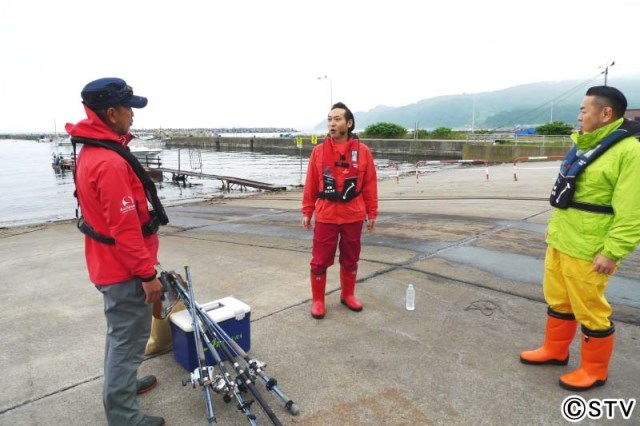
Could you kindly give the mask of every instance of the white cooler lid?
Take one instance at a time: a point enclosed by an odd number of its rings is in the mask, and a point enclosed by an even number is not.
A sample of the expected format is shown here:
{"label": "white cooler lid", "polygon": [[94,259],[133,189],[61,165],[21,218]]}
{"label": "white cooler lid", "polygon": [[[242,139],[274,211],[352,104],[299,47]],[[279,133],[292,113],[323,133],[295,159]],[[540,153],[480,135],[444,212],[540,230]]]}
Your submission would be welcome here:
{"label": "white cooler lid", "polygon": [[[213,320],[218,323],[234,318],[237,320],[243,319],[246,314],[250,313],[250,306],[232,297],[227,297],[212,301],[200,306],[207,314]],[[170,315],[170,321],[186,333],[193,331],[192,320],[189,310],[186,309]]]}

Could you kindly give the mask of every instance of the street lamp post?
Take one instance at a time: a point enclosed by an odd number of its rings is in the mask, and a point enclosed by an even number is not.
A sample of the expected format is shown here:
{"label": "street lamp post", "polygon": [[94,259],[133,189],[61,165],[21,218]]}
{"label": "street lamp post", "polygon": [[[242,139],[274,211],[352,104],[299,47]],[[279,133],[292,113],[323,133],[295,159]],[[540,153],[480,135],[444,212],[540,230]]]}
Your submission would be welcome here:
{"label": "street lamp post", "polygon": [[463,92],[462,95],[465,96],[471,95],[472,97],[472,111],[471,134],[475,136],[475,126],[476,106],[476,94],[474,93]]}
{"label": "street lamp post", "polygon": [[475,124],[476,106],[476,95],[474,92],[473,96],[472,115],[472,129],[471,127],[472,134],[475,134]]}
{"label": "street lamp post", "polygon": [[604,74],[604,86],[607,86],[608,74],[608,72],[609,68],[615,65],[615,61],[612,61],[611,64],[608,65],[604,67],[604,71],[601,73]]}
{"label": "street lamp post", "polygon": [[329,84],[330,100],[330,107],[333,106],[332,95],[332,82],[330,78],[326,75],[322,76],[316,78],[319,80],[324,79],[328,80]]}

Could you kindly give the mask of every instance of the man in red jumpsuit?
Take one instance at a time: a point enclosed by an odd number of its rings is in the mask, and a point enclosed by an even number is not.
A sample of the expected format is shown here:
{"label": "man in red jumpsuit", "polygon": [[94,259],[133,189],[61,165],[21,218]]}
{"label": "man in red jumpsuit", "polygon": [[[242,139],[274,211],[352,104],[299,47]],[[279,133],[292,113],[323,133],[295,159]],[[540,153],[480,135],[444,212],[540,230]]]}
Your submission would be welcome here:
{"label": "man in red jumpsuit", "polygon": [[160,299],[163,288],[156,275],[157,256],[159,245],[157,227],[150,226],[154,216],[148,207],[146,191],[141,180],[132,167],[120,154],[104,147],[92,146],[91,142],[126,147],[132,137],[129,131],[133,121],[133,108],[144,108],[148,98],[133,95],[133,89],[120,78],[102,78],[86,84],[81,94],[87,118],[76,124],[67,123],[66,130],[72,137],[72,142],[84,144],[78,158],[74,177],[85,228],[85,256],[90,280],[102,294],[107,327],[104,368],[103,404],[109,425],[129,425],[160,426],[165,424],[163,418],[142,414],[136,396],[153,388],[158,382],[152,374],[137,380],[137,370],[142,361],[151,326],[152,305]]}
{"label": "man in red jumpsuit", "polygon": [[311,219],[315,211],[315,220],[310,277],[312,293],[311,315],[318,320],[325,317],[325,305],[326,269],[333,264],[336,250],[339,246],[340,279],[341,285],[341,303],[353,311],[359,312],[364,308],[354,295],[361,245],[361,237],[364,221],[367,220],[367,230],[371,233],[374,229],[378,211],[377,178],[373,157],[369,149],[352,133],[356,123],[352,112],[342,103],[335,103],[328,115],[328,137],[312,151],[308,165],[302,205],[302,226],[306,229],[311,229]]}

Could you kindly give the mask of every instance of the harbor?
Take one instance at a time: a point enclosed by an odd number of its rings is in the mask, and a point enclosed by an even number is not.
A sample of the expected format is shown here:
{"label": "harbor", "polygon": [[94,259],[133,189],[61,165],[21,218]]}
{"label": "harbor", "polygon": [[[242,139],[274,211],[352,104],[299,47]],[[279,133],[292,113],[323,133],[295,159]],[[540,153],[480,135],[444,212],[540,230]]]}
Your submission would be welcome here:
{"label": "harbor", "polygon": [[[156,180],[159,194],[167,205],[176,205],[201,200],[246,196],[257,192],[284,188],[291,189],[300,186],[306,169],[306,159],[290,155],[240,151],[216,151],[197,148],[169,148],[163,146],[161,155],[142,158],[141,162],[147,169],[152,178]],[[73,196],[74,188],[72,169],[72,147],[24,140],[2,140],[4,167],[0,168],[0,188],[3,192],[6,202],[0,205],[0,227],[9,227],[58,221],[75,217],[76,200]],[[199,154],[199,162],[191,164],[189,151]],[[176,173],[180,180],[173,181],[173,169]],[[55,165],[55,158],[62,158],[61,164]],[[166,168],[166,172],[160,171],[159,167]]]}
{"label": "harbor", "polygon": [[[220,150],[207,146],[190,146],[172,147],[163,142],[161,152],[153,155],[140,154],[139,159],[157,185],[160,196],[168,206],[210,199],[229,198],[251,195],[263,191],[280,191],[300,188],[304,182],[308,157],[299,150],[245,150],[228,146]],[[33,140],[0,140],[3,150],[4,167],[0,169],[0,188],[8,201],[0,205],[0,227],[35,224],[75,218],[75,206],[73,175],[73,151],[70,144],[40,143]],[[413,158],[397,159],[391,153],[375,158],[379,176],[389,177],[401,174],[415,174],[417,160]],[[431,173],[439,168],[432,167],[419,172]]]}
{"label": "harbor", "polygon": [[[579,338],[573,341],[569,366],[530,366],[519,363],[519,352],[541,344],[546,317],[541,285],[545,249],[544,232],[551,210],[547,198],[558,169],[558,161],[520,163],[515,181],[512,164],[491,165],[488,181],[484,165],[445,169],[421,176],[418,182],[412,174],[385,178],[379,181],[380,209],[376,231],[364,235],[356,293],[365,308],[360,314],[347,310],[339,301],[338,267],[329,268],[327,287],[327,316],[321,321],[310,318],[309,266],[312,234],[300,226],[301,189],[257,193],[252,196],[169,206],[170,225],[161,229],[160,259],[164,269],[180,271],[185,263],[191,266],[196,300],[203,303],[232,295],[251,307],[251,356],[267,362],[267,370],[301,410],[294,417],[265,396],[284,425],[532,424],[566,425],[561,410],[562,401],[573,393],[559,388],[558,377],[578,365]],[[106,424],[101,401],[105,324],[101,294],[89,283],[84,263],[83,238],[71,220],[51,224],[0,229],[0,279],[4,294],[0,307],[4,313],[0,358],[7,368],[0,393],[0,425],[63,424],[67,425]],[[606,385],[581,395],[585,398],[638,398],[640,322],[640,297],[637,287],[640,265],[640,252],[632,253],[612,278],[607,293],[612,305],[618,338]],[[143,410],[174,425],[207,425],[202,392],[181,384],[188,372],[177,363],[172,351],[145,359],[139,374],[156,374],[160,385],[139,399]],[[218,425],[239,425],[248,423],[236,407],[213,395]],[[416,291],[414,312],[405,310],[405,290],[412,283]],[[623,420],[619,410],[609,424],[636,424],[640,414],[637,407],[630,420]],[[266,416],[254,405],[258,424],[270,424]]]}
{"label": "harbor", "polygon": [[[11,0],[1,3],[2,42],[0,209],[0,367],[0,426],[224,425],[327,426],[639,425],[640,417],[640,147],[632,138],[640,134],[640,68],[636,29],[633,2],[541,1],[526,6],[503,2],[151,2],[115,1],[104,4]],[[188,308],[169,319],[173,348],[166,347],[167,328],[161,329],[162,350],[139,357],[125,347],[146,342],[147,334],[119,333],[123,324],[139,330],[140,309],[120,309],[122,299],[158,297],[148,254],[159,261],[155,274]],[[594,20],[606,7],[620,26],[596,31]],[[116,284],[134,275],[154,285],[95,287],[94,282]],[[375,222],[350,224],[378,198]],[[135,403],[121,407],[135,381],[125,359],[136,364]],[[323,197],[315,218],[309,218],[308,193]],[[230,340],[247,351],[225,350]],[[228,338],[201,309],[212,313]],[[176,301],[167,290],[162,304]],[[578,26],[589,34],[575,40]],[[334,252],[335,228],[342,234]],[[318,306],[324,290],[326,313]],[[79,36],[86,26],[99,31]],[[139,157],[146,174],[129,155]],[[368,190],[377,182],[377,197]]]}

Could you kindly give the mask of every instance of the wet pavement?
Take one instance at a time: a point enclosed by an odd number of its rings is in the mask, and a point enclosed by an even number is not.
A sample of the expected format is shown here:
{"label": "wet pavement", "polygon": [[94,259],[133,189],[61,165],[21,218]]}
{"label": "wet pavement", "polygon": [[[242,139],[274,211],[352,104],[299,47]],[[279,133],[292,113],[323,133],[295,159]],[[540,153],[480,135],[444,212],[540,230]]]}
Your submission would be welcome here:
{"label": "wet pavement", "polygon": [[[566,424],[561,412],[562,401],[572,393],[557,386],[558,377],[579,363],[579,340],[574,341],[568,367],[536,367],[519,364],[519,351],[532,348],[542,341],[546,312],[540,285],[545,251],[544,230],[551,211],[547,199],[559,163],[545,162],[519,166],[517,182],[513,180],[511,165],[491,166],[488,181],[483,167],[465,167],[421,175],[418,182],[412,174],[379,182],[380,210],[376,232],[364,235],[356,294],[366,308],[354,314],[339,303],[338,266],[328,270],[327,317],[320,321],[311,318],[308,276],[312,233],[300,228],[300,191],[169,207],[171,226],[162,229],[160,258],[165,269],[181,271],[184,264],[190,264],[196,298],[201,304],[230,295],[251,306],[251,356],[267,362],[267,371],[300,408],[299,416],[291,416],[258,384],[265,398],[284,425]],[[105,326],[101,296],[89,282],[84,264],[82,236],[71,222],[0,230],[1,312],[0,365],[4,373],[0,393],[0,425],[106,425],[101,402],[102,370]],[[636,251],[625,260],[606,292],[613,305],[618,338],[607,385],[581,395],[585,398],[638,398],[640,331],[640,251]],[[168,425],[207,425],[202,392],[180,383],[187,375],[171,352],[146,359],[139,373],[158,375],[160,386],[140,398],[142,408],[150,414],[164,416]],[[214,394],[214,405],[220,425],[248,424],[247,420],[235,407]],[[408,282],[416,287],[416,311],[405,311],[403,299]],[[626,420],[618,413],[607,424],[631,424],[640,422],[640,407]],[[258,424],[270,424],[257,403],[253,404]]]}

